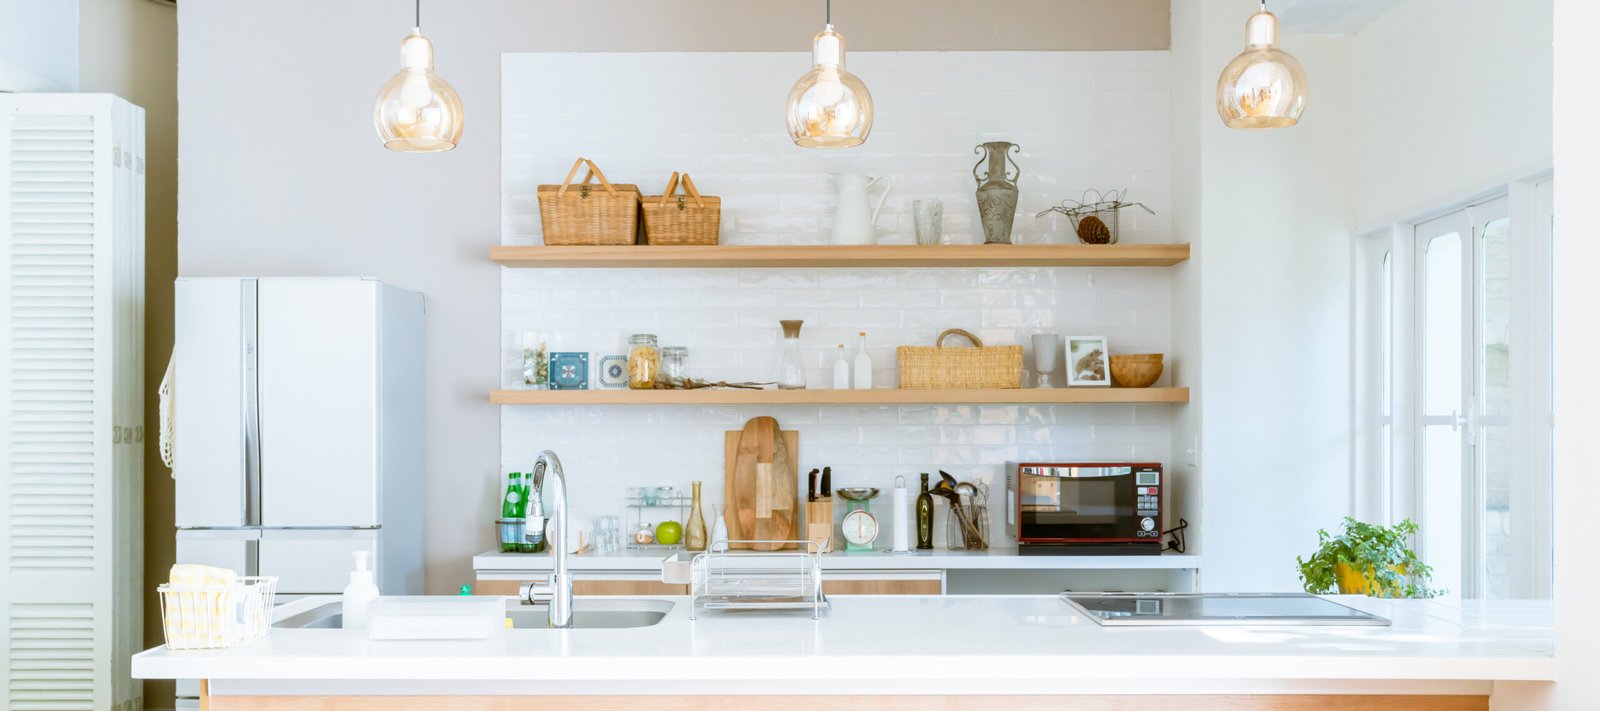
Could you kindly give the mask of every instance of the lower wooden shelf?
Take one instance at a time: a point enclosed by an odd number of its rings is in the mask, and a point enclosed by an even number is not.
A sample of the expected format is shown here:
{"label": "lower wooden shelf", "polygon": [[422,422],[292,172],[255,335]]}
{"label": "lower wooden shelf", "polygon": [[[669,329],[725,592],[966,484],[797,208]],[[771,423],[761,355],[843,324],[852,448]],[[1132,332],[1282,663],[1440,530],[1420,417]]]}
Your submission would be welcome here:
{"label": "lower wooden shelf", "polygon": [[952,404],[1180,404],[1189,402],[1189,389],[1181,387],[1147,388],[967,389],[892,389],[848,390],[816,389],[788,390],[768,389],[760,390],[720,389],[684,390],[495,390],[490,393],[490,403],[504,405],[929,405]]}

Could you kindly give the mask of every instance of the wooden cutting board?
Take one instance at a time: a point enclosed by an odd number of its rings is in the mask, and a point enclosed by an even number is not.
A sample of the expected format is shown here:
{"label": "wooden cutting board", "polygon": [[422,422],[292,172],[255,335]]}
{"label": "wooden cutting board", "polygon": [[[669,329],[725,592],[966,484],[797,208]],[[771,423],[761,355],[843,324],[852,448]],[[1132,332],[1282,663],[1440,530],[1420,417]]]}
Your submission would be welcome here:
{"label": "wooden cutting board", "polygon": [[[756,417],[748,421],[743,430],[727,432],[725,438],[725,514],[730,540],[793,541],[799,535],[795,527],[798,516],[797,470],[798,432],[782,431],[774,417]],[[787,547],[781,544],[759,544],[748,547],[758,550],[776,550]]]}

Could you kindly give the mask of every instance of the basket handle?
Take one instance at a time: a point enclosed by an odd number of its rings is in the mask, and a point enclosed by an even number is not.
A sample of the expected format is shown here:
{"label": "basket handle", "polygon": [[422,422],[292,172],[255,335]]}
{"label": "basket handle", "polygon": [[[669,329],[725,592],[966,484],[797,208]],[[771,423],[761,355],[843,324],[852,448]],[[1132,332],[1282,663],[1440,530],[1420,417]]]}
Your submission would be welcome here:
{"label": "basket handle", "polygon": [[572,180],[580,166],[587,165],[588,170],[581,184],[588,184],[593,178],[598,178],[601,184],[609,194],[615,196],[617,192],[593,161],[586,158],[580,157],[575,163],[556,194],[561,198],[572,185]]}
{"label": "basket handle", "polygon": [[697,207],[704,208],[704,202],[701,196],[689,175],[685,172],[682,177],[682,183],[685,190],[695,201]]}
{"label": "basket handle", "polygon": [[680,177],[679,172],[674,171],[670,178],[667,186],[661,195],[658,200],[658,207],[664,207],[667,200],[675,193]]}
{"label": "basket handle", "polygon": [[970,341],[976,347],[983,347],[983,343],[980,338],[970,332],[963,329],[955,328],[944,330],[936,340],[936,347],[943,347],[943,343],[946,338],[951,335],[959,335],[964,337]]}

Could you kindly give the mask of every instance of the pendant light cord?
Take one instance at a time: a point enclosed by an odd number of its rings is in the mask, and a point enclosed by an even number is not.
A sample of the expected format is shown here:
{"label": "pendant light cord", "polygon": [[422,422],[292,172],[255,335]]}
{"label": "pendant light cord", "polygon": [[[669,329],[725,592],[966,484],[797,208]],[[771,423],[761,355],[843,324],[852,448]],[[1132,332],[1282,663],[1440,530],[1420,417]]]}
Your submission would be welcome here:
{"label": "pendant light cord", "polygon": [[831,0],[825,0],[825,24],[831,26]]}
{"label": "pendant light cord", "polygon": [[[420,0],[415,0],[415,22],[414,27],[420,29]],[[1263,4],[1264,7],[1264,1]]]}

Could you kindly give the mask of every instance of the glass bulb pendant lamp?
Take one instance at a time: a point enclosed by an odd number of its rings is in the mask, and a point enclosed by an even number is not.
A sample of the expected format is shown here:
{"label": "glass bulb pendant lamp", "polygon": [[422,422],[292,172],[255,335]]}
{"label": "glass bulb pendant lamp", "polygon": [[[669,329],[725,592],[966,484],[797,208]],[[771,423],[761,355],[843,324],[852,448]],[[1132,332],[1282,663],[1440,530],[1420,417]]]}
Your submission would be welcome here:
{"label": "glass bulb pendant lamp", "polygon": [[459,96],[450,84],[433,72],[433,45],[420,33],[420,0],[417,0],[417,24],[401,44],[402,69],[380,88],[373,109],[375,127],[386,148],[404,152],[437,152],[451,150],[458,145],[463,129],[464,110]]}
{"label": "glass bulb pendant lamp", "polygon": [[828,1],[826,27],[813,38],[813,68],[795,83],[788,96],[786,113],[789,134],[796,145],[808,148],[835,148],[857,146],[866,140],[873,124],[873,104],[871,96],[864,82],[845,68],[844,40],[831,23],[831,0]]}
{"label": "glass bulb pendant lamp", "polygon": [[1259,10],[1248,19],[1246,26],[1247,48],[1225,67],[1219,79],[1217,91],[1217,106],[1220,116],[1228,127],[1239,129],[1277,128],[1295,125],[1304,110],[1308,99],[1308,81],[1299,61],[1277,47],[1279,31],[1277,16],[1267,10],[1264,1]]}

